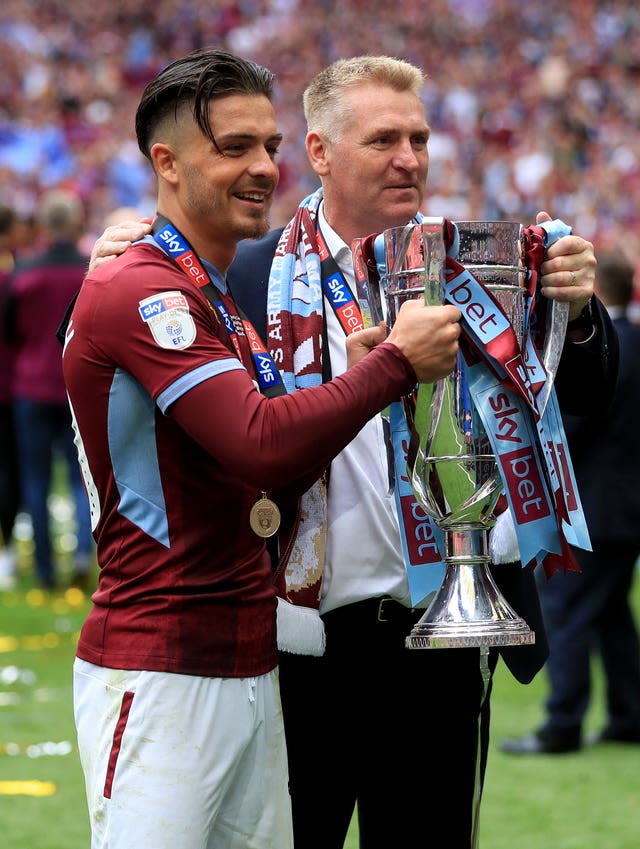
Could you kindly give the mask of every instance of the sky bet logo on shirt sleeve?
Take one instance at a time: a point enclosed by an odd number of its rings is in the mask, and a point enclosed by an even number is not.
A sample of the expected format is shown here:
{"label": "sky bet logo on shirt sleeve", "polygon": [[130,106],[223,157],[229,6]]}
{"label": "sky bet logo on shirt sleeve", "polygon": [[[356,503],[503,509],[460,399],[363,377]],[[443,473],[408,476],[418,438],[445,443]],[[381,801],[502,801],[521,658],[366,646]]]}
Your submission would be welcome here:
{"label": "sky bet logo on shirt sleeve", "polygon": [[180,291],[172,291],[153,295],[139,302],[139,313],[142,319],[149,327],[154,339],[161,347],[171,349],[184,349],[190,346],[195,339],[196,333],[195,323],[190,315],[188,301]]}

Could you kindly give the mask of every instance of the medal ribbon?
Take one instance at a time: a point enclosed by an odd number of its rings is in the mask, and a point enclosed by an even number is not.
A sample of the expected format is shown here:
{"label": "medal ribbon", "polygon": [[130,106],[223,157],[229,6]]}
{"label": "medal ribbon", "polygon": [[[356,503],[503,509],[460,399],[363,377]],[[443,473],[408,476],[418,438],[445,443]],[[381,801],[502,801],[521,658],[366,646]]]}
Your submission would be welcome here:
{"label": "medal ribbon", "polygon": [[334,258],[329,252],[319,229],[317,235],[319,254],[321,262],[321,283],[324,294],[331,306],[346,336],[365,327],[363,316],[359,305],[352,292],[348,282],[340,270]]}
{"label": "medal ribbon", "polygon": [[[250,359],[261,393],[268,397],[283,394],[285,390],[279,373],[271,357],[251,323],[238,307],[230,296],[226,296],[216,287],[207,271],[187,240],[167,218],[158,214],[153,221],[152,236],[184,274],[201,290],[220,315],[238,359],[247,366],[240,337],[245,340],[250,353]],[[240,336],[238,332],[239,327],[244,331]]]}
{"label": "medal ribbon", "polygon": [[[218,311],[237,357],[247,368],[247,358],[251,364],[261,392],[268,397],[284,394],[285,390],[280,374],[248,318],[242,315],[232,297],[224,295],[214,284],[208,272],[187,240],[167,218],[157,214],[153,222],[151,234],[159,246],[165,250],[169,257],[198,288],[202,290],[212,306]],[[250,526],[261,539],[273,536],[280,527],[280,513],[274,502],[267,498],[267,493],[262,491],[262,497],[253,506],[250,512]],[[243,328],[242,337],[249,353],[243,357],[243,346],[237,327]],[[239,316],[232,311],[237,309]]]}
{"label": "medal ribbon", "polygon": [[[407,459],[411,444],[411,430],[404,404],[397,400],[383,415],[384,427],[390,427],[391,451],[390,461],[393,465],[393,487],[403,552],[403,558],[407,574],[412,605],[417,605],[440,587],[444,574],[444,536],[434,519],[426,512],[416,498],[407,471]],[[353,296],[347,281],[326,248],[320,232],[318,231],[324,291],[346,335],[357,330],[373,326],[371,299],[380,304],[378,279],[370,285],[360,239],[353,243],[355,280],[360,302]],[[358,319],[352,316],[352,309],[357,311]]]}

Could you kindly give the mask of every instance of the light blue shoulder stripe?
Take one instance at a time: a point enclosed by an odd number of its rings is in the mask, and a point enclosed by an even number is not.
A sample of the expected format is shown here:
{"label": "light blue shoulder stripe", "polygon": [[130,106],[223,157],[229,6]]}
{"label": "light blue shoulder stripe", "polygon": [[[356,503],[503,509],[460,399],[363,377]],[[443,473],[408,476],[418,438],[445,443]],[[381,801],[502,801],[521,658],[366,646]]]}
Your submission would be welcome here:
{"label": "light blue shoulder stripe", "polygon": [[234,357],[229,357],[228,359],[218,360],[207,363],[182,376],[157,396],[157,403],[164,415],[170,405],[196,385],[212,377],[235,370],[244,370],[242,363]]}

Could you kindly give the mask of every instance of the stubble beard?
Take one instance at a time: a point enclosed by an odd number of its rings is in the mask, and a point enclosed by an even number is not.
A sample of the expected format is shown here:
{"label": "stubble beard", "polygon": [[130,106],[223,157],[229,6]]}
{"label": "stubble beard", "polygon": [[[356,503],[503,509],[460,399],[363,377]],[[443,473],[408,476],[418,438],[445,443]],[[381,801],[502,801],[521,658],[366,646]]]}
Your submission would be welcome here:
{"label": "stubble beard", "polygon": [[[239,219],[229,216],[228,225],[228,238],[237,240],[258,238],[266,234],[270,228],[269,209],[255,211],[254,217]],[[200,192],[191,190],[186,198],[186,207],[195,218],[194,220],[215,222],[222,212],[222,206],[209,198],[205,198]]]}
{"label": "stubble beard", "polygon": [[187,179],[187,191],[185,197],[185,206],[188,213],[193,216],[195,221],[210,222],[212,227],[220,226],[223,218],[227,219],[227,234],[230,240],[255,239],[265,235],[269,231],[270,225],[269,214],[271,210],[271,203],[244,216],[234,216],[233,211],[223,204],[207,184],[198,168],[188,164],[185,168],[185,175]]}
{"label": "stubble beard", "polygon": [[[254,239],[266,235],[270,228],[270,220],[267,213],[265,213],[260,215],[260,217],[255,219],[252,226],[248,223],[241,236],[241,238]],[[239,231],[242,228],[238,228]]]}

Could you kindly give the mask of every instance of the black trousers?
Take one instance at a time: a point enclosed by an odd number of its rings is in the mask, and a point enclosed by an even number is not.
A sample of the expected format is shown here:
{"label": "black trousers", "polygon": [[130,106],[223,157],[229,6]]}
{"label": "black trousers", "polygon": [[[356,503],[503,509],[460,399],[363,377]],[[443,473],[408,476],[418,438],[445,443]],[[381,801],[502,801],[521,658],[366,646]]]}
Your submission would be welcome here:
{"label": "black trousers", "polygon": [[537,575],[540,596],[550,647],[546,670],[551,688],[546,703],[547,714],[545,728],[553,732],[580,731],[589,706],[591,694],[591,659],[594,654],[600,654],[606,681],[607,725],[610,730],[621,733],[640,731],[640,653],[638,632],[630,604],[630,595],[638,549],[635,544],[593,540],[593,552],[575,549],[575,554],[581,569],[581,573],[556,574],[548,582],[542,574]]}
{"label": "black trousers", "polygon": [[0,404],[0,530],[2,534],[2,540],[5,544],[9,543],[14,524],[20,504],[20,482],[16,428],[11,404]]}
{"label": "black trousers", "polygon": [[[402,849],[406,847],[467,849],[471,846],[477,788],[484,776],[488,744],[490,680],[486,686],[480,673],[480,649],[448,649],[406,650],[404,640],[419,615],[393,603],[372,599],[335,610],[324,617],[328,649],[321,659],[281,653],[280,678],[288,752],[296,849],[341,849],[357,804],[361,849]],[[497,656],[492,652],[488,663],[493,671]]]}

